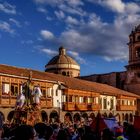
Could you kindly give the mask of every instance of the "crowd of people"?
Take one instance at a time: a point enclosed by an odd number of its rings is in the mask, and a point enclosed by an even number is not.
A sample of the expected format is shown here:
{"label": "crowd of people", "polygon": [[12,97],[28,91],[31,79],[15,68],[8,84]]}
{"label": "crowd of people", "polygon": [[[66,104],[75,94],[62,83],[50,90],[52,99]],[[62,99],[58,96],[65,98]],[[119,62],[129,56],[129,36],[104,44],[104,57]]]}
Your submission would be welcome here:
{"label": "crowd of people", "polygon": [[102,130],[97,127],[95,128],[93,128],[91,124],[94,122],[90,121],[92,123],[78,125],[81,123],[72,123],[72,122],[68,124],[64,123],[56,122],[48,124],[46,123],[40,122],[36,124],[33,126],[25,124],[3,124],[3,125],[0,130],[1,134],[1,140],[140,140],[140,135],[139,131],[136,130],[133,125],[126,122],[124,122],[122,126],[120,125],[111,129],[107,127],[103,129]]}

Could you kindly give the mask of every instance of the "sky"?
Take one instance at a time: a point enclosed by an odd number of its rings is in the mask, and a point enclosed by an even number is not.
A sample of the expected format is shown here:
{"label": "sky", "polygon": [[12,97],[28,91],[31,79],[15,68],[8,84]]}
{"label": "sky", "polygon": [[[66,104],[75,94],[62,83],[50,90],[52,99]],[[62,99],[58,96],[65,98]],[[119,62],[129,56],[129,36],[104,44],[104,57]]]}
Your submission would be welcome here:
{"label": "sky", "polygon": [[127,44],[129,40],[128,36],[135,27],[140,24],[140,0],[0,0],[0,64],[4,64],[18,67],[36,69],[34,70],[45,71],[45,66],[49,61],[53,57],[57,55],[59,47],[62,46],[67,49],[67,54],[73,58],[77,61],[81,68],[81,76],[87,75],[124,71],[125,67],[128,63],[128,48]]}

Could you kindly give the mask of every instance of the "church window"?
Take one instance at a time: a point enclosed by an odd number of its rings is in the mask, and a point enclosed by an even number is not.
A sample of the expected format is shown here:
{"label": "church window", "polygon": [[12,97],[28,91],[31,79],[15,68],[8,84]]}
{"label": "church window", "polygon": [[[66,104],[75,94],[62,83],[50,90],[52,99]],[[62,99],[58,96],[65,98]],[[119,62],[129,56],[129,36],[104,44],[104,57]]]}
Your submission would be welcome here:
{"label": "church window", "polygon": [[136,51],[136,58],[140,58],[140,48],[137,48]]}
{"label": "church window", "polygon": [[140,41],[140,34],[137,38],[137,41]]}

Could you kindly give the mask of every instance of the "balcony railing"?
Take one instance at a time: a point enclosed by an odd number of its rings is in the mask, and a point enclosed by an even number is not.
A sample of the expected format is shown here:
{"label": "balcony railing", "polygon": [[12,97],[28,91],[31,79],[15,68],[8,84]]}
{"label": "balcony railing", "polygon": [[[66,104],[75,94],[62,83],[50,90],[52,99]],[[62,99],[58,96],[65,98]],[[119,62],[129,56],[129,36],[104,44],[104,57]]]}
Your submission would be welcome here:
{"label": "balcony railing", "polygon": [[[0,106],[7,106],[14,107],[15,106],[17,97],[16,96],[2,95],[0,97]],[[53,106],[52,102],[52,98],[41,98],[41,107],[43,107],[52,108]]]}
{"label": "balcony railing", "polygon": [[91,103],[92,104],[84,103],[80,103],[66,102],[67,103],[63,103],[63,110],[72,111],[72,110],[75,111],[93,111],[100,110],[100,105],[99,104]]}
{"label": "balcony railing", "polygon": [[133,105],[117,105],[116,108],[117,111],[122,111],[123,110],[128,111],[133,110],[131,111],[136,111],[137,109],[137,107]]}

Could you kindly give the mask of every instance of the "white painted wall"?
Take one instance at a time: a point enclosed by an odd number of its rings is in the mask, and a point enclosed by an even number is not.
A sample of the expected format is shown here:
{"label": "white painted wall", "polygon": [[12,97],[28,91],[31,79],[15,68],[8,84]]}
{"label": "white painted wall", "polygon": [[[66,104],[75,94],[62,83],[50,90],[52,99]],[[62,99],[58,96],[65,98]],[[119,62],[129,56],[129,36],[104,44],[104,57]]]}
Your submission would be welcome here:
{"label": "white painted wall", "polygon": [[[114,103],[114,107],[113,110],[116,110],[116,97],[115,96],[101,95],[100,94],[101,102],[101,110],[110,110],[111,106],[111,101],[110,103],[111,99],[113,99]],[[103,101],[105,97],[107,100],[107,109],[104,109]]]}
{"label": "white painted wall", "polygon": [[53,96],[52,94],[53,102],[53,107],[58,107],[62,108],[62,90],[58,89],[59,84],[58,86],[58,84],[54,84],[53,89],[52,87],[53,91]]}

